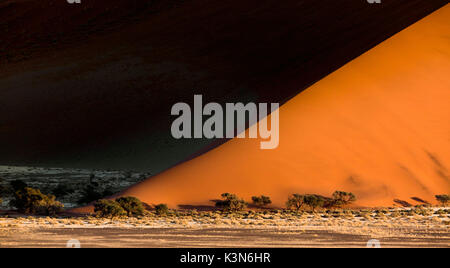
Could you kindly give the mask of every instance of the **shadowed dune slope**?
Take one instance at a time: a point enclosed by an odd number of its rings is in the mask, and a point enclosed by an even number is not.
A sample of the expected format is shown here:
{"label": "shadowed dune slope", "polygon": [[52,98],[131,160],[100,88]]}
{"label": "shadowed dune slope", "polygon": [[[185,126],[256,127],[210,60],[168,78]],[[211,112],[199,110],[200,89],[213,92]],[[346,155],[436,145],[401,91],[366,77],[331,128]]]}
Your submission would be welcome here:
{"label": "shadowed dune slope", "polygon": [[417,204],[410,198],[417,197],[433,203],[435,194],[448,193],[450,189],[450,41],[450,6],[448,5],[403,31],[315,84],[280,108],[280,145],[278,149],[270,151],[259,150],[259,140],[243,140],[235,139],[193,160],[180,165],[131,188],[121,194],[137,196],[147,203],[166,203],[173,207],[184,205],[211,205],[210,200],[215,199],[223,192],[235,193],[249,200],[252,195],[266,194],[272,197],[275,205],[282,206],[290,193],[315,193],[329,196],[335,190],[353,191],[359,199],[356,205],[365,206],[392,206],[394,198]]}
{"label": "shadowed dune slope", "polygon": [[284,102],[312,84],[396,33],[446,4],[448,0],[383,0],[383,4],[371,5],[364,0],[315,0],[299,1],[221,0],[94,0],[71,5],[63,0],[2,0],[0,6],[0,163],[4,165],[18,165],[77,168],[141,170],[157,173],[174,165],[209,145],[209,140],[174,140],[170,133],[170,125],[174,118],[170,116],[171,106],[178,102],[192,102],[194,93],[203,94],[206,101],[227,102]]}

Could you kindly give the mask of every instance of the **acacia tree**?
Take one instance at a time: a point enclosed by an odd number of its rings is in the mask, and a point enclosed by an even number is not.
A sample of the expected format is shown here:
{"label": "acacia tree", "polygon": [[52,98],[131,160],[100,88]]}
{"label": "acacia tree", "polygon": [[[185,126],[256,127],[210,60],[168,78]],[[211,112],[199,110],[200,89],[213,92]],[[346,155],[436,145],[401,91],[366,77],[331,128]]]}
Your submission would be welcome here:
{"label": "acacia tree", "polygon": [[216,202],[216,207],[218,207],[224,210],[224,211],[228,211],[232,212],[241,211],[247,208],[248,204],[242,199],[241,199],[234,194],[226,193],[225,193],[221,195],[223,199]]}
{"label": "acacia tree", "polygon": [[57,214],[63,210],[63,206],[60,202],[56,201],[54,195],[46,195],[42,193],[39,189],[34,189],[29,187],[25,187],[25,188],[18,190],[14,193],[14,198],[11,202],[11,205],[17,208],[19,212],[29,214],[35,214],[51,216]]}
{"label": "acacia tree", "polygon": [[145,210],[143,204],[138,198],[134,197],[121,197],[116,199],[116,202],[126,211],[128,216],[141,216],[143,215]]}
{"label": "acacia tree", "polygon": [[272,203],[271,198],[263,195],[260,196],[253,196],[252,199],[254,205],[260,207],[265,207],[271,204]]}
{"label": "acacia tree", "polygon": [[95,212],[97,216],[102,217],[109,218],[114,219],[112,218],[126,216],[127,212],[122,208],[118,202],[112,200],[108,200],[102,199],[103,200],[98,200],[94,205],[94,212]]}
{"label": "acacia tree", "polygon": [[288,209],[299,211],[303,206],[305,203],[305,196],[303,195],[298,194],[294,194],[289,197],[287,202],[286,205]]}
{"label": "acacia tree", "polygon": [[443,206],[447,206],[450,202],[450,195],[437,195],[435,196],[437,201]]}
{"label": "acacia tree", "polygon": [[310,207],[314,212],[317,207],[323,207],[325,203],[325,199],[323,197],[316,195],[307,195],[305,196],[304,197],[304,203]]}
{"label": "acacia tree", "polygon": [[353,193],[341,191],[335,191],[333,194],[333,205],[338,206],[336,207],[341,207],[345,205],[348,205],[356,201],[356,197]]}

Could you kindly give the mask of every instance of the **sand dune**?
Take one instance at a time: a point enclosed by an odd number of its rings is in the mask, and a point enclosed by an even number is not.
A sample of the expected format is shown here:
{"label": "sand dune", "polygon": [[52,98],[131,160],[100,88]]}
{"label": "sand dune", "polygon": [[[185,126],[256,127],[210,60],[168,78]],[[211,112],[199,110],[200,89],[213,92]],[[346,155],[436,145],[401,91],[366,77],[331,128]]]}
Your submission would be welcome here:
{"label": "sand dune", "polygon": [[108,169],[142,170],[157,173],[174,165],[208,145],[208,140],[174,140],[170,134],[170,107],[177,102],[192,102],[194,93],[202,93],[207,101],[229,102],[248,101],[285,101],[296,95],[302,90],[401,30],[446,4],[447,0],[384,0],[382,5],[369,5],[365,0],[307,0],[264,1],[170,0],[108,0],[84,1],[79,5],[71,5],[64,1],[42,0],[3,0],[0,6],[0,164],[7,165]]}
{"label": "sand dune", "polygon": [[450,41],[450,4],[443,8],[391,38],[312,86],[280,108],[280,148],[270,151],[259,150],[259,140],[233,140],[193,160],[180,165],[129,189],[121,194],[137,196],[147,203],[166,203],[173,207],[181,205],[211,205],[210,200],[215,199],[223,192],[232,192],[248,199],[253,195],[262,194],[271,196],[276,206],[283,206],[288,195],[294,193],[315,193],[328,196],[335,190],[353,191],[359,199],[356,205],[365,206],[392,206],[394,198],[417,204],[410,198],[417,197],[433,203],[433,195],[450,192]]}

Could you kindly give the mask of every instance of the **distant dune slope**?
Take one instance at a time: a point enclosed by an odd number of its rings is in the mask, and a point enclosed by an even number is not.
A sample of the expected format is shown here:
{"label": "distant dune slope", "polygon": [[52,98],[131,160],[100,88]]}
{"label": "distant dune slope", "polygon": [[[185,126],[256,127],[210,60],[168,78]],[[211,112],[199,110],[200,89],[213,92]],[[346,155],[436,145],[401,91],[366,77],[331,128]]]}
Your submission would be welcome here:
{"label": "distant dune slope", "polygon": [[450,4],[436,12],[373,49],[312,86],[280,108],[281,132],[280,147],[272,151],[259,150],[259,140],[233,140],[218,148],[193,160],[180,165],[129,189],[121,194],[136,196],[149,203],[166,203],[173,207],[181,205],[211,205],[210,200],[217,199],[222,192],[235,193],[249,200],[252,195],[266,194],[272,197],[275,205],[282,206],[290,193],[314,193],[330,196],[334,190],[353,191],[359,199],[357,206],[391,206],[396,198],[416,205],[411,198],[416,197],[434,203],[433,195],[450,192],[450,41]]}
{"label": "distant dune slope", "polygon": [[309,0],[305,1],[291,0],[241,0],[82,0],[81,4],[69,4],[64,0],[2,0],[0,4],[0,164],[9,165],[109,169],[143,170],[156,173],[174,165],[209,145],[207,140],[174,140],[170,134],[170,108],[176,102],[192,102],[194,93],[202,93],[207,101],[227,102],[270,101],[286,101],[307,87],[384,40],[446,4],[448,0],[383,0],[382,4],[372,5],[363,0]]}

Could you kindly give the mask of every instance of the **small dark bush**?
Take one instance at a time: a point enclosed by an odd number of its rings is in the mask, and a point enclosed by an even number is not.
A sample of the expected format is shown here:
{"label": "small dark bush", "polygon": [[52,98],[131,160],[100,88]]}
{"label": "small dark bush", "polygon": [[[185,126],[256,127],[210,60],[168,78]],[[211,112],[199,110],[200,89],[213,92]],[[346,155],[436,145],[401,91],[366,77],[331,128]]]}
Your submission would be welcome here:
{"label": "small dark bush", "polygon": [[165,204],[160,204],[155,206],[155,213],[160,216],[165,215],[167,215],[169,213],[169,209],[167,205]]}
{"label": "small dark bush", "polygon": [[118,217],[122,217],[127,215],[127,212],[121,207],[119,203],[115,201],[102,199],[102,200],[97,201],[94,205],[94,211],[98,217],[110,218],[112,219]]}
{"label": "small dark bush", "polygon": [[143,215],[145,210],[144,207],[143,203],[137,198],[133,197],[121,197],[116,199],[116,202],[126,211],[128,216],[141,216]]}
{"label": "small dark bush", "polygon": [[51,195],[46,195],[40,192],[40,190],[27,187],[26,188],[16,191],[14,195],[14,199],[11,201],[11,205],[17,208],[19,212],[29,214],[34,214],[51,216],[56,214],[62,211],[63,205],[59,202],[55,200],[55,196]]}
{"label": "small dark bush", "polygon": [[437,201],[443,206],[447,206],[450,202],[450,195],[437,195],[435,196]]}
{"label": "small dark bush", "polygon": [[263,195],[261,196],[253,196],[252,199],[254,205],[260,207],[265,207],[271,204],[272,203],[271,198]]}
{"label": "small dark bush", "polygon": [[220,208],[225,211],[234,212],[241,211],[246,209],[248,205],[244,200],[237,197],[236,195],[228,193],[225,193],[221,195],[223,199],[224,200],[217,201],[215,205],[216,205],[216,207]]}

